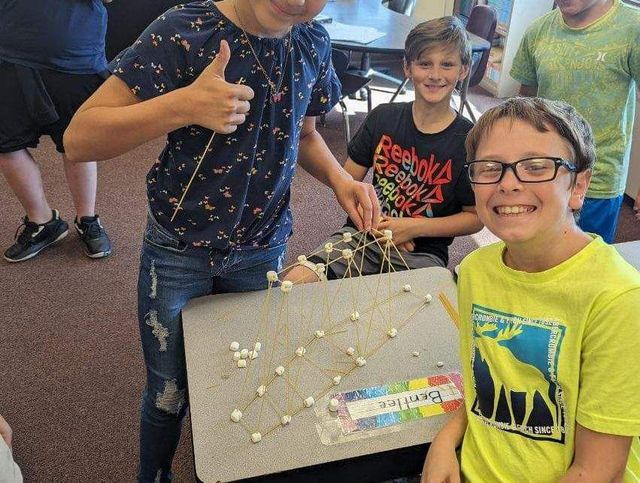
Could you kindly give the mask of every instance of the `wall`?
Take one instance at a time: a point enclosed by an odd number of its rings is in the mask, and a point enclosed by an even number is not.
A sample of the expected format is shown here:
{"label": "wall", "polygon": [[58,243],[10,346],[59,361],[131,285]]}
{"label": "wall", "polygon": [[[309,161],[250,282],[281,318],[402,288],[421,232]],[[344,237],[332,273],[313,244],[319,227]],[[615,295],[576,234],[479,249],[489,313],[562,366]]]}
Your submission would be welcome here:
{"label": "wall", "polygon": [[416,7],[413,16],[418,19],[422,20],[426,20],[453,14],[454,0],[417,0]]}
{"label": "wall", "polygon": [[640,187],[640,90],[639,88],[638,99],[636,106],[636,115],[634,128],[632,152],[631,156],[628,180],[627,181],[626,194],[635,199],[636,196]]}

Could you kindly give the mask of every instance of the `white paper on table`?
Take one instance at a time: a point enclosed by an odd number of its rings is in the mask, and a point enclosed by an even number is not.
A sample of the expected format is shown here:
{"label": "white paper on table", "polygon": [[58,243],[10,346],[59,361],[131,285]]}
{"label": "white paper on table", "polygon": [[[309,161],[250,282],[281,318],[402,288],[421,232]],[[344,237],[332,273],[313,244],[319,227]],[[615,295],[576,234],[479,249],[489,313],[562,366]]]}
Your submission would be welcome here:
{"label": "white paper on table", "polygon": [[324,25],[330,36],[331,40],[336,41],[345,41],[363,44],[368,44],[386,35],[384,32],[380,31],[373,27],[345,24],[334,21]]}

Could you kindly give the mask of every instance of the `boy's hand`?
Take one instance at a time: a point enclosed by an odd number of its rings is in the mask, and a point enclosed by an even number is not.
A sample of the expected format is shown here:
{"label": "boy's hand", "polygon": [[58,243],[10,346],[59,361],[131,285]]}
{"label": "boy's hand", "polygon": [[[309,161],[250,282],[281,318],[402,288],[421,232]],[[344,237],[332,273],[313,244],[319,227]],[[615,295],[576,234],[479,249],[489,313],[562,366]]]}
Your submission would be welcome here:
{"label": "boy's hand", "polygon": [[11,449],[12,445],[12,430],[11,428],[4,418],[0,414],[0,435],[4,440],[9,448]]}
{"label": "boy's hand", "polygon": [[460,468],[454,447],[450,444],[443,442],[439,442],[437,437],[430,446],[427,455],[421,478],[421,483],[460,483]]}
{"label": "boy's hand", "polygon": [[413,252],[415,248],[415,244],[414,241],[408,241],[401,244],[395,246],[400,250],[403,250],[409,252]]}
{"label": "boy's hand", "polygon": [[225,80],[225,70],[231,55],[228,43],[222,39],[219,52],[215,58],[192,84],[184,89],[184,103],[182,111],[188,121],[185,125],[196,124],[222,134],[228,134],[234,132],[245,120],[250,108],[249,102],[254,96],[253,90],[248,86],[230,83]]}
{"label": "boy's hand", "polygon": [[337,200],[359,230],[370,230],[380,218],[380,208],[374,187],[369,183],[356,181],[352,179],[346,179],[339,184],[333,187]]}
{"label": "boy's hand", "polygon": [[405,248],[407,242],[411,242],[417,235],[415,232],[416,220],[409,217],[390,217],[385,215],[376,228],[381,232],[387,229],[391,230],[393,235],[393,242],[396,246]]}

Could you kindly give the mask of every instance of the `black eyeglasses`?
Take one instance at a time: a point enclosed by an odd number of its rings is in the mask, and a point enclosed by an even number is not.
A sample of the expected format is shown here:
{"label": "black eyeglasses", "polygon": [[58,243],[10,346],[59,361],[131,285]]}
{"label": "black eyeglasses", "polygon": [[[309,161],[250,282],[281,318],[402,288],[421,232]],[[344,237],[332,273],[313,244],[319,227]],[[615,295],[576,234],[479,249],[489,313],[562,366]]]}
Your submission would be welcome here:
{"label": "black eyeglasses", "polygon": [[538,183],[552,181],[557,177],[558,170],[561,166],[570,172],[576,172],[577,168],[574,164],[561,158],[553,157],[532,157],[522,159],[512,163],[505,163],[493,160],[476,160],[465,164],[471,183],[476,184],[494,184],[501,181],[507,169],[511,169],[519,181],[523,183]]}

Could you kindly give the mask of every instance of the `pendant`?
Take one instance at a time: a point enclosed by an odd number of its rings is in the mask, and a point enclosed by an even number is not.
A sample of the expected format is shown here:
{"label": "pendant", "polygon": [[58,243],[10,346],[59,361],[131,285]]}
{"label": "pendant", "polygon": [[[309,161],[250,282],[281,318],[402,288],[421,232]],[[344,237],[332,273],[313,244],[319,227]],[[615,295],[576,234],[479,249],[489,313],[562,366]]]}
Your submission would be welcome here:
{"label": "pendant", "polygon": [[272,102],[275,103],[280,102],[282,98],[283,94],[282,90],[278,92],[272,93],[271,98]]}

